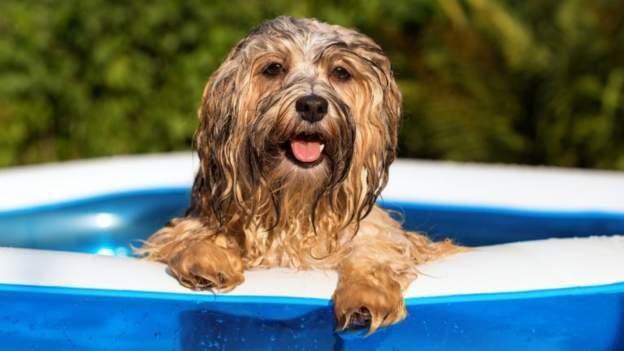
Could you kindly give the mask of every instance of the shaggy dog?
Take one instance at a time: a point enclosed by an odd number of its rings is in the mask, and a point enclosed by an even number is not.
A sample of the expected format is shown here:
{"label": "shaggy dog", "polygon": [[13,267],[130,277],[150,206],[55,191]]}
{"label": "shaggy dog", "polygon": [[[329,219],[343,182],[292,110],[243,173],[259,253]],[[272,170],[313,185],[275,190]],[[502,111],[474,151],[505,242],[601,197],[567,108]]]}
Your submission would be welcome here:
{"label": "shaggy dog", "polygon": [[459,250],[449,241],[434,242],[422,235],[404,231],[398,223],[375,204],[387,181],[389,167],[395,158],[401,99],[388,59],[378,45],[368,37],[355,31],[315,20],[280,17],[263,24],[236,45],[206,84],[198,114],[199,123],[195,141],[201,165],[193,185],[191,205],[184,217],[174,219],[150,238],[139,252],[149,259],[164,262],[182,285],[194,289],[230,290],[244,281],[244,270],[276,267],[335,270],[339,273],[338,285],[333,296],[338,329],[367,326],[370,332],[403,319],[407,315],[402,293],[417,275],[417,265]]}

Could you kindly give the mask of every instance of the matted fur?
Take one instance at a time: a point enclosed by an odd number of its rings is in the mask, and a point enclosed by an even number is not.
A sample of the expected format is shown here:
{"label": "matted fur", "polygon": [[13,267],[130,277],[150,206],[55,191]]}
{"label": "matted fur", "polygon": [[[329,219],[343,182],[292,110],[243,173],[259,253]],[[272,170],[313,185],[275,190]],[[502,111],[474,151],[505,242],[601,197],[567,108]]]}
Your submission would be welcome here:
{"label": "matted fur", "polygon": [[[309,19],[280,17],[263,24],[236,45],[206,84],[200,108],[196,145],[201,164],[193,186],[191,205],[185,217],[176,219],[152,236],[138,252],[147,258],[167,263],[181,283],[192,288],[230,289],[243,281],[243,270],[261,267],[289,267],[295,269],[336,269],[341,276],[334,298],[339,329],[368,322],[370,332],[403,319],[406,313],[401,293],[416,276],[418,264],[460,249],[447,241],[436,244],[420,234],[405,232],[396,221],[374,204],[387,181],[389,166],[395,158],[401,99],[388,59],[378,45],[366,36],[355,31]],[[318,135],[325,143],[322,159],[315,165],[303,165],[289,157],[287,145],[290,139],[302,133]],[[297,98],[312,94],[320,96],[329,102],[327,115],[320,121],[311,123],[301,118],[294,108]],[[278,63],[284,69],[276,77],[263,74],[267,66]],[[339,66],[349,72],[350,79],[337,79],[333,71]]]}

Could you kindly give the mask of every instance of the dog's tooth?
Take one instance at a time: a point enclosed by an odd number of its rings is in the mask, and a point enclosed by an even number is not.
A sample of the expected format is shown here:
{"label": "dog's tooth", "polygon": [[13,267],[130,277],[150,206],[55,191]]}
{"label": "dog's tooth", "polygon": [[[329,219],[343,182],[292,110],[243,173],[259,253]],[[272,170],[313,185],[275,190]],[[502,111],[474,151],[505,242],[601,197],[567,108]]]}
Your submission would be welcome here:
{"label": "dog's tooth", "polygon": [[320,151],[322,152],[325,146],[325,144],[321,143],[320,147]]}

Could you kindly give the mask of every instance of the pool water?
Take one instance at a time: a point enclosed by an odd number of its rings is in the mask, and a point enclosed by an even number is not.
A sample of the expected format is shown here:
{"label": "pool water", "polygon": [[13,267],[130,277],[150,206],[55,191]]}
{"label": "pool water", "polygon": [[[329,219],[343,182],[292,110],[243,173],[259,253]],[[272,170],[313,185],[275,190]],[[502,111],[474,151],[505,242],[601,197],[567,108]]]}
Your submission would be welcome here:
{"label": "pool water", "polygon": [[[128,192],[94,197],[25,209],[0,212],[0,246],[71,251],[117,255],[131,255],[130,245],[140,246],[140,242],[164,225],[172,218],[183,214],[189,202],[190,190],[186,188],[172,188]],[[424,232],[435,239],[450,238],[463,245],[476,246],[558,237],[581,237],[599,234],[604,235],[624,233],[624,214],[603,212],[558,212],[460,206],[450,206],[382,201],[381,206],[393,210],[394,215],[404,222],[404,228]]]}

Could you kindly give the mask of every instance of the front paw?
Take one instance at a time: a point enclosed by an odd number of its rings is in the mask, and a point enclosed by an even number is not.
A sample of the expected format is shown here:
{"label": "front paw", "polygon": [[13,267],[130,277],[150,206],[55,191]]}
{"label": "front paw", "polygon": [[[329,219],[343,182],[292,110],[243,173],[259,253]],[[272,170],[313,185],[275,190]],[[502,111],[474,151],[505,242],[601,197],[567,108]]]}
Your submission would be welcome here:
{"label": "front paw", "polygon": [[193,243],[173,256],[168,263],[171,273],[177,278],[181,285],[194,290],[202,290],[209,289],[221,292],[226,292],[231,290],[244,281],[243,268],[243,263],[237,250],[233,249],[224,248],[209,241],[202,241]]}
{"label": "front paw", "polygon": [[368,328],[369,335],[376,331],[380,326],[387,326],[399,322],[405,318],[407,314],[400,286],[397,282],[389,278],[380,281],[364,280],[365,279],[340,282],[333,296],[335,313],[336,317],[338,330]]}

